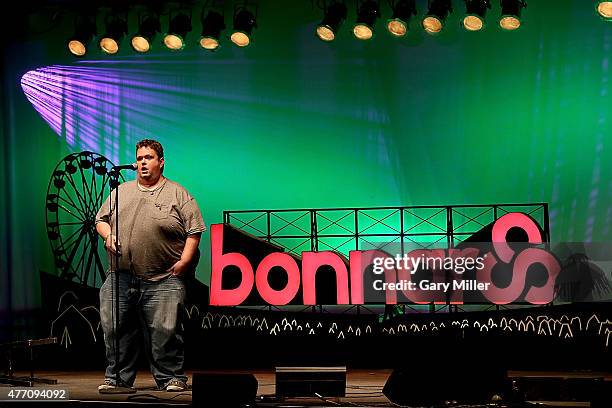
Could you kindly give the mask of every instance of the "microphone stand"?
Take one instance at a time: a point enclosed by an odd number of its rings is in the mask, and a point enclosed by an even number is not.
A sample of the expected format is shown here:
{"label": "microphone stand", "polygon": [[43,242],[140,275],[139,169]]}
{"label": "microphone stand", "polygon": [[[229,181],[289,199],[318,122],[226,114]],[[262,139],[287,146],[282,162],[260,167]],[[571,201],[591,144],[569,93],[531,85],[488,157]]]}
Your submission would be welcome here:
{"label": "microphone stand", "polygon": [[115,238],[114,267],[114,272],[111,264],[111,274],[114,274],[114,284],[111,294],[111,300],[114,304],[114,317],[113,321],[115,334],[114,344],[115,348],[115,366],[114,366],[116,386],[123,386],[123,384],[120,385],[121,380],[119,375],[120,347],[119,324],[120,303],[119,298],[119,293],[120,289],[119,282],[119,259],[121,255],[119,247],[119,201],[118,197],[119,193],[119,178],[121,170],[127,168],[126,166],[113,166],[109,172],[111,191],[112,194],[112,186],[115,185]]}

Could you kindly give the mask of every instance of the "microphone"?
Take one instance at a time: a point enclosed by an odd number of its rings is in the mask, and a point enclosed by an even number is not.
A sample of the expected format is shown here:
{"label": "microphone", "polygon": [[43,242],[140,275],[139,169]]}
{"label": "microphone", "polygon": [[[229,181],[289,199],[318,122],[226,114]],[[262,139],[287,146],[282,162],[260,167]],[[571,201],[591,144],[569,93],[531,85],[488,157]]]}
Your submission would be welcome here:
{"label": "microphone", "polygon": [[118,171],[121,170],[137,170],[137,163],[130,163],[132,164],[114,166],[110,169]]}

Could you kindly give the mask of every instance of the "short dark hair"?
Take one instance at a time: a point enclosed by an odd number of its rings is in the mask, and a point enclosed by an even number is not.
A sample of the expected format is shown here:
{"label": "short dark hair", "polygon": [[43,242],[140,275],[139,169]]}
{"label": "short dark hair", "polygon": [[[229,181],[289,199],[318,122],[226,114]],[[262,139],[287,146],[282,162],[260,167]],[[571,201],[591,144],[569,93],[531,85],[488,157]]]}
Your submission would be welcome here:
{"label": "short dark hair", "polygon": [[158,141],[150,139],[143,139],[136,144],[136,151],[141,148],[144,147],[148,147],[155,151],[160,159],[164,157],[163,146]]}

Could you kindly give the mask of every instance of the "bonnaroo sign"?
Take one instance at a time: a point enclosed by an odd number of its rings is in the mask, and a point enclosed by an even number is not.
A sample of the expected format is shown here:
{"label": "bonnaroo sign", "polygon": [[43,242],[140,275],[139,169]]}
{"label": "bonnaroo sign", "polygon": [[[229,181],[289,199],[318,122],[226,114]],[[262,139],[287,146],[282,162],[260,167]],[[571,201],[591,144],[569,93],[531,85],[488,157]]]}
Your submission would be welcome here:
{"label": "bonnaroo sign", "polygon": [[[242,305],[255,287],[260,297],[270,305],[286,305],[297,300],[304,305],[316,305],[317,296],[315,279],[318,269],[324,266],[333,269],[336,279],[336,303],[340,305],[364,305],[364,278],[368,269],[379,275],[374,282],[374,289],[381,292],[386,304],[398,304],[398,295],[410,302],[419,304],[438,303],[463,304],[465,290],[476,292],[486,301],[496,304],[507,304],[522,299],[529,304],[546,304],[554,299],[555,282],[561,268],[558,259],[548,251],[537,246],[543,243],[540,229],[534,220],[525,214],[516,212],[506,214],[495,221],[491,231],[491,241],[484,252],[481,248],[468,247],[441,249],[418,249],[410,252],[402,258],[377,249],[349,251],[348,269],[346,259],[332,251],[302,252],[301,271],[294,257],[284,252],[269,253],[255,268],[245,255],[237,252],[223,253],[223,224],[212,224],[211,229],[211,246],[212,268],[210,288],[210,306],[229,306]],[[433,273],[431,280],[426,283],[413,281],[418,263],[431,260],[435,269],[444,270],[446,264],[457,266],[460,259],[466,264],[465,260],[471,260],[473,279],[467,282],[465,275],[454,270]],[[232,288],[222,288],[223,274],[227,267],[238,268],[241,276],[239,286]],[[287,276],[287,284],[281,289],[272,288],[267,278],[274,267],[283,269]],[[509,231],[516,228],[524,230],[528,242],[520,249],[505,240]],[[535,285],[529,284],[527,277],[528,269],[536,264],[546,271],[545,281]],[[496,285],[492,276],[495,266],[502,266],[510,272],[510,280],[503,285]],[[302,300],[295,299],[301,289]]]}

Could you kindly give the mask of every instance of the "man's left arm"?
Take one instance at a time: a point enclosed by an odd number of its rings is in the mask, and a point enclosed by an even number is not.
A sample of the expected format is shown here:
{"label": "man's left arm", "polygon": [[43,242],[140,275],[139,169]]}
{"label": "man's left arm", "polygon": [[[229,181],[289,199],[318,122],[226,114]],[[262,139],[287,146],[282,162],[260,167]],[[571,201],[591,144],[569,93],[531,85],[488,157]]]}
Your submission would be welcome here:
{"label": "man's left arm", "polygon": [[201,233],[195,233],[187,236],[186,241],[181,257],[181,259],[168,269],[168,272],[172,272],[172,275],[179,276],[183,274],[187,270],[188,270],[197,252],[199,244],[201,237]]}

